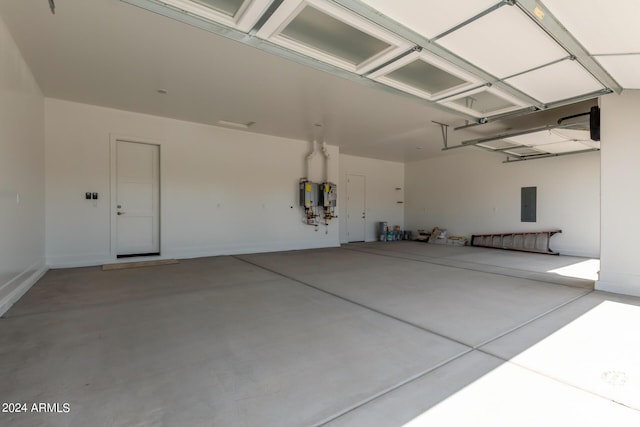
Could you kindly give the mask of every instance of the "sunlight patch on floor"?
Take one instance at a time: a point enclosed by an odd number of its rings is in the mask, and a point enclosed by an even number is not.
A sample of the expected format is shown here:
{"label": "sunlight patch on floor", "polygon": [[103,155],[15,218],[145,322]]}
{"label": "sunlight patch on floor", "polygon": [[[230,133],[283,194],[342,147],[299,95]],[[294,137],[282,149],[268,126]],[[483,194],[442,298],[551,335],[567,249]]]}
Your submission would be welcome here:
{"label": "sunlight patch on floor", "polygon": [[598,274],[600,269],[600,259],[591,259],[586,261],[581,262],[567,266],[547,271],[548,273],[552,273],[567,277],[579,278],[589,280],[599,280]]}
{"label": "sunlight patch on floor", "polygon": [[[503,426],[577,425],[584,426],[623,425],[640,425],[640,335],[636,332],[640,321],[640,306],[606,300],[565,325],[559,324],[556,332],[532,345],[509,361],[460,390],[407,423],[407,427],[450,425]],[[517,340],[532,339],[523,334]]]}

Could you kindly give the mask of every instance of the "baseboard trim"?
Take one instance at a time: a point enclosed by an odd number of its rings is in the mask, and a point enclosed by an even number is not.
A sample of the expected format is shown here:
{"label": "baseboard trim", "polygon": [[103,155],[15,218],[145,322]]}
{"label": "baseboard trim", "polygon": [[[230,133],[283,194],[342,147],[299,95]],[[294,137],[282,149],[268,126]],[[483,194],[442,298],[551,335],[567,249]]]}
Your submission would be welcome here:
{"label": "baseboard trim", "polygon": [[[20,282],[19,280],[13,280],[3,287],[4,288],[13,285],[16,287],[0,300],[0,316],[3,316],[12,306],[16,302],[48,271],[48,267],[45,265],[40,265],[37,270]],[[26,273],[23,273],[16,278],[18,278],[24,275]],[[33,268],[31,267],[25,271],[29,271]]]}

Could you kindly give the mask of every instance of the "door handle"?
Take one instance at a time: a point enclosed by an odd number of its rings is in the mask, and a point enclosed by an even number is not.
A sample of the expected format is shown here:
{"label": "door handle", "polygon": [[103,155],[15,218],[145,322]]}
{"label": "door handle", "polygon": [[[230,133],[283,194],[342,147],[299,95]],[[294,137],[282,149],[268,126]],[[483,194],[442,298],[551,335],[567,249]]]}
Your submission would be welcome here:
{"label": "door handle", "polygon": [[127,212],[117,212],[117,215],[122,215],[126,213]]}

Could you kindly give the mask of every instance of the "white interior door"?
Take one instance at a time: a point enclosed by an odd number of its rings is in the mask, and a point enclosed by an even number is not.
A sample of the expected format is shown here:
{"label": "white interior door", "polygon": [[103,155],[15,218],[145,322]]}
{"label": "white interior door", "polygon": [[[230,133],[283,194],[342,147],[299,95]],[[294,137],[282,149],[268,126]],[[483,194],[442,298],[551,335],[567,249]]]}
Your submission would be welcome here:
{"label": "white interior door", "polygon": [[348,242],[352,242],[365,241],[366,208],[365,203],[365,177],[361,175],[347,175],[347,238]]}
{"label": "white interior door", "polygon": [[160,249],[160,221],[159,208],[160,204],[159,157],[159,145],[121,141],[117,141],[116,186],[116,223],[117,233],[116,242],[117,248],[116,253],[118,257],[128,256],[159,255]]}

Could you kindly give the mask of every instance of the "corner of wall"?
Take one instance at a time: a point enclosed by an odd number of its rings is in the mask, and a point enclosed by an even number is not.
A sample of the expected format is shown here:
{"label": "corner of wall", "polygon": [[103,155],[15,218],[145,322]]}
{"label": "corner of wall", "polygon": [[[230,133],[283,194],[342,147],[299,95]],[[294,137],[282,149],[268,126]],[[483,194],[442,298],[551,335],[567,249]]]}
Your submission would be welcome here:
{"label": "corner of wall", "polygon": [[0,145],[3,149],[0,158],[0,228],[4,231],[0,245],[0,315],[5,313],[47,270],[44,259],[45,247],[45,215],[44,102],[43,94],[10,31],[0,16],[0,50],[2,57],[0,64],[0,75],[2,79],[0,86],[0,125],[2,129]]}
{"label": "corner of wall", "polygon": [[5,284],[2,290],[9,287],[9,291],[4,296],[0,297],[0,316],[4,315],[38,280],[48,271],[48,267],[41,261]]}

